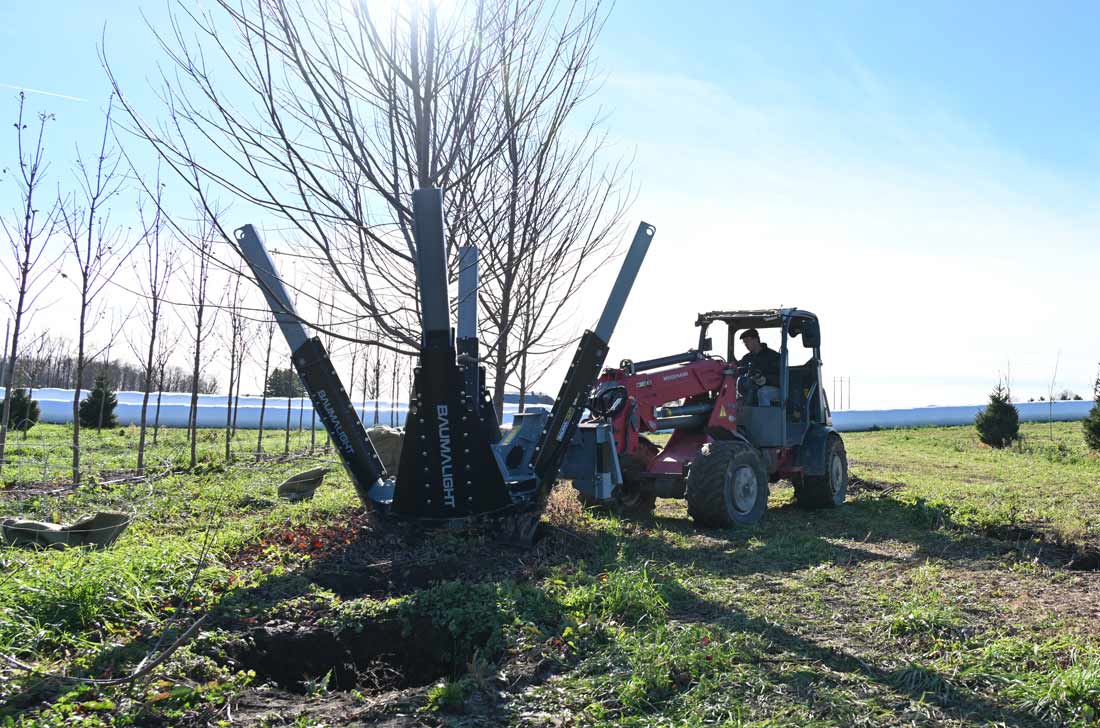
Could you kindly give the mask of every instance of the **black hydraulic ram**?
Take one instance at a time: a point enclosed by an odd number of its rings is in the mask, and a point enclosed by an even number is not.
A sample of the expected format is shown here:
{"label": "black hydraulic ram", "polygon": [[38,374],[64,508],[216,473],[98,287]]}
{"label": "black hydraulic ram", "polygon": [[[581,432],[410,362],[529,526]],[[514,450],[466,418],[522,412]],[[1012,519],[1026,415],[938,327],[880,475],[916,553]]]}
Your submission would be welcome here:
{"label": "black hydraulic ram", "polygon": [[620,364],[621,368],[626,370],[628,374],[633,374],[677,364],[694,362],[704,358],[704,354],[696,350],[691,350],[681,354],[671,355],[654,359],[634,362],[630,360],[625,360]]}
{"label": "black hydraulic ram", "polygon": [[534,468],[542,494],[547,493],[555,480],[566,452],[574,436],[606,357],[609,342],[655,232],[655,227],[642,221],[637,230],[598,322],[593,330],[585,331],[580,340],[574,357],[552,409],[539,443]]}
{"label": "black hydraulic ram", "polygon": [[385,470],[332,364],[328,354],[319,338],[309,336],[277,272],[273,261],[251,225],[245,225],[234,232],[241,253],[251,269],[286,339],[292,353],[292,361],[320,419],[331,438],[362,502],[369,505],[372,501],[369,496],[371,489],[382,490],[382,478]]}

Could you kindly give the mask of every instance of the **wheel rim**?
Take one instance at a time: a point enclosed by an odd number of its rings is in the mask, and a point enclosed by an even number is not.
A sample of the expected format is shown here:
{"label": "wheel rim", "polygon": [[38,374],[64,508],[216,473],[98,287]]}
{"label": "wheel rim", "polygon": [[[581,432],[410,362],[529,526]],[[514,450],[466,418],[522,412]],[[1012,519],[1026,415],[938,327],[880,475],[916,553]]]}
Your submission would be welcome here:
{"label": "wheel rim", "polygon": [[756,504],[758,489],[757,477],[753,469],[747,465],[740,465],[732,473],[731,481],[734,508],[739,513],[745,514],[751,512]]}
{"label": "wheel rim", "polygon": [[844,483],[844,469],[843,462],[839,455],[834,454],[830,464],[830,484],[833,496],[838,495]]}

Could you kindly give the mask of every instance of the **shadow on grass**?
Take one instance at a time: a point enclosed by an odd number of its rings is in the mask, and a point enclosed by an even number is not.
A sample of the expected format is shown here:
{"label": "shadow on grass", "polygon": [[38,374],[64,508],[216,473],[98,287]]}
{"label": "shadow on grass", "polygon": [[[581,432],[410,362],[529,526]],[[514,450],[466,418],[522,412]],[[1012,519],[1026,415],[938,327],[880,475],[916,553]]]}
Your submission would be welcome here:
{"label": "shadow on grass", "polygon": [[[204,604],[172,605],[181,615],[207,613],[203,631],[221,630],[217,639],[192,642],[191,650],[230,667],[255,670],[259,678],[293,691],[303,690],[306,681],[332,673],[331,685],[346,690],[362,681],[386,688],[422,685],[464,669],[473,653],[499,637],[501,623],[507,616],[497,605],[498,591],[532,605],[538,595],[525,585],[549,568],[581,559],[599,559],[601,543],[559,528],[528,550],[499,544],[477,531],[421,533],[400,524],[374,522],[357,514],[342,528],[316,524],[273,536],[279,544],[306,544],[325,538],[322,550],[301,555],[304,561],[283,573],[268,573],[249,585],[219,590],[215,600]],[[74,674],[100,677],[123,674],[157,646],[157,635],[145,634],[103,650]],[[409,608],[398,614],[393,608],[339,619],[330,592],[346,600],[368,597],[376,604],[390,598],[406,597]],[[72,691],[72,686],[41,680],[12,703],[15,708],[55,700]],[[270,568],[262,542],[237,558],[237,569]],[[159,646],[171,644],[176,635],[169,631]],[[605,553],[615,553],[603,543]]]}
{"label": "shadow on grass", "polygon": [[[850,682],[838,680],[831,673],[837,673],[871,681],[902,699],[897,705],[882,705],[886,709],[901,712],[910,709],[909,700],[930,703],[950,719],[1021,727],[1044,725],[1038,718],[988,700],[955,681],[951,676],[935,670],[911,665],[894,669],[881,667],[839,647],[820,643],[792,631],[767,618],[747,614],[737,609],[686,591],[676,596],[677,607],[693,614],[693,619],[719,625],[733,632],[757,635],[767,641],[768,646],[777,648],[756,663],[770,684],[788,686],[790,694],[805,702],[810,709],[836,719],[835,706],[838,702],[844,711],[866,718],[867,707],[846,696],[852,689]],[[805,668],[790,673],[769,666],[784,662],[806,663]],[[788,652],[790,657],[774,655],[780,651]],[[821,688],[829,688],[827,698]]]}
{"label": "shadow on grass", "polygon": [[[636,531],[630,534],[630,549],[641,556],[667,556],[675,563],[700,567],[722,576],[791,572],[826,564],[845,566],[871,561],[905,563],[932,561],[966,561],[978,566],[991,558],[1022,550],[1024,545],[944,527],[944,514],[922,502],[910,503],[887,497],[862,497],[836,509],[808,511],[789,504],[770,509],[757,526],[724,530],[698,528],[686,517],[661,514],[634,522]],[[898,541],[909,546],[906,554],[892,554],[859,546]],[[1052,564],[1059,564],[1054,552],[1048,551]]]}
{"label": "shadow on grass", "polygon": [[[551,567],[583,558],[594,568],[609,568],[620,548],[630,562],[648,560],[702,569],[722,578],[789,573],[824,564],[846,566],[873,561],[908,562],[945,559],[976,562],[1011,548],[988,539],[940,530],[936,510],[887,498],[862,497],[837,510],[808,512],[787,505],[773,509],[756,528],[721,531],[697,529],[687,518],[662,514],[625,525],[626,534],[616,537],[598,529],[595,538],[559,529],[532,550],[507,549],[483,540],[425,536],[383,529],[370,538],[353,538],[311,557],[305,567],[290,573],[266,575],[254,585],[225,591],[211,606],[207,628],[222,628],[239,641],[198,649],[222,665],[257,668],[251,657],[261,659],[259,675],[292,690],[304,677],[318,677],[333,668],[338,687],[351,688],[376,664],[404,674],[391,681],[389,686],[423,684],[461,668],[461,659],[438,660],[443,639],[430,620],[417,623],[411,634],[406,625],[364,617],[366,628],[349,637],[316,625],[318,616],[332,609],[317,590],[318,586],[350,599],[363,594],[379,598],[407,595],[442,582],[493,584],[528,581]],[[822,686],[845,687],[815,671],[813,665],[867,679],[900,696],[926,700],[954,719],[994,718],[1012,726],[1034,725],[1036,720],[977,697],[944,675],[926,669],[916,680],[910,671],[875,666],[848,652],[815,642],[771,621],[725,606],[682,588],[671,598],[677,614],[767,639],[809,665],[807,669],[784,673],[762,658],[758,666],[771,682],[788,686],[790,693],[814,709]],[[140,637],[126,644],[103,651],[86,670],[89,675],[116,674],[149,651],[154,639]],[[913,545],[911,553],[899,556],[882,554],[838,539],[863,545],[896,540]],[[22,704],[56,700],[71,686],[41,687]],[[828,700],[855,715],[864,709],[838,688]],[[531,677],[527,685],[543,683],[553,672]],[[276,624],[256,624],[257,615]]]}
{"label": "shadow on grass", "polygon": [[[972,568],[997,568],[996,558],[1017,549],[1011,544],[964,532],[943,530],[941,513],[920,503],[907,503],[890,498],[863,497],[835,510],[805,511],[788,504],[770,511],[756,528],[723,530],[699,529],[687,518],[661,514],[632,523],[638,529],[623,540],[628,559],[701,569],[721,578],[741,578],[759,574],[790,574],[819,565],[851,566],[871,562],[911,564],[938,560],[963,563]],[[872,682],[898,698],[897,705],[882,705],[887,710],[904,711],[910,709],[910,700],[930,703],[950,719],[983,722],[993,720],[1012,726],[1042,725],[1043,721],[974,693],[949,675],[914,663],[886,668],[839,647],[799,634],[771,619],[767,619],[709,599],[674,582],[666,585],[668,601],[679,621],[715,624],[734,632],[758,636],[787,655],[761,654],[756,665],[771,684],[787,686],[789,693],[813,710],[837,719],[837,710],[866,718],[867,708],[851,695],[852,684],[836,680],[830,673],[841,673]],[[901,542],[912,547],[905,554],[891,555],[849,544],[852,540],[860,544]],[[778,662],[805,663],[807,668],[785,672],[768,666]]]}

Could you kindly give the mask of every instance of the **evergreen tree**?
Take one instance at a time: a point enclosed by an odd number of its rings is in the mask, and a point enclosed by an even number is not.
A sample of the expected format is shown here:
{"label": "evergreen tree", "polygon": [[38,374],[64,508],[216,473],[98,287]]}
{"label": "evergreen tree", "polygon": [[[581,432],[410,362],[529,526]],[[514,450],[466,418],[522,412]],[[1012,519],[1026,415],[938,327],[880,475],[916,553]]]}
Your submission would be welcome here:
{"label": "evergreen tree", "polygon": [[102,429],[104,427],[115,427],[118,423],[114,411],[117,404],[117,398],[113,389],[111,389],[105,376],[100,374],[94,381],[93,387],[86,398],[79,403],[79,419],[82,427]]}
{"label": "evergreen tree", "polygon": [[270,397],[291,397],[295,398],[304,396],[304,389],[296,372],[289,368],[285,369],[276,368],[270,374],[265,386],[265,394]]}
{"label": "evergreen tree", "polygon": [[[38,402],[30,398],[26,389],[14,389],[12,397],[9,419],[11,429],[25,432],[34,426],[39,421],[40,411]],[[6,398],[0,402],[0,412],[6,403]]]}
{"label": "evergreen tree", "polygon": [[1100,368],[1098,372],[1094,387],[1093,397],[1094,399],[1094,404],[1089,413],[1083,422],[1084,437],[1087,445],[1091,450],[1100,451]]}
{"label": "evergreen tree", "polygon": [[999,382],[990,395],[990,401],[987,407],[975,417],[975,425],[981,441],[986,444],[996,448],[1006,447],[1019,437],[1019,413],[1011,401],[1010,392],[1003,382]]}

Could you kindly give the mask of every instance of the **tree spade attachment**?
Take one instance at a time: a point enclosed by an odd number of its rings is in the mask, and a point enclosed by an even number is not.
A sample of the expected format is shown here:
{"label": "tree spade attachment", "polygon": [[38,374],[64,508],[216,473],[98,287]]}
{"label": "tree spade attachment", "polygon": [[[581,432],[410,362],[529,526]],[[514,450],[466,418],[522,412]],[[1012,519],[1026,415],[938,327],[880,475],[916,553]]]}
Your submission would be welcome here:
{"label": "tree spade attachment", "polygon": [[457,338],[451,326],[442,190],[418,189],[412,195],[417,277],[422,328],[421,344],[396,477],[387,477],[378,456],[319,339],[309,337],[266,250],[250,224],[236,231],[237,240],[293,352],[293,362],[364,503],[394,516],[426,523],[455,525],[491,516],[510,520],[509,528],[520,540],[528,540],[566,455],[590,463],[607,489],[622,483],[619,468],[606,424],[580,424],[607,353],[609,341],[656,230],[645,222],[639,226],[596,326],[582,335],[558,396],[550,410],[532,409],[515,417],[512,429],[502,434],[479,360],[477,321],[477,248],[469,245],[458,250]]}

